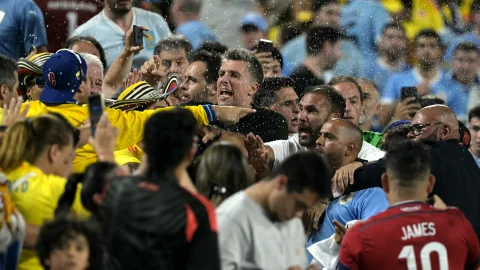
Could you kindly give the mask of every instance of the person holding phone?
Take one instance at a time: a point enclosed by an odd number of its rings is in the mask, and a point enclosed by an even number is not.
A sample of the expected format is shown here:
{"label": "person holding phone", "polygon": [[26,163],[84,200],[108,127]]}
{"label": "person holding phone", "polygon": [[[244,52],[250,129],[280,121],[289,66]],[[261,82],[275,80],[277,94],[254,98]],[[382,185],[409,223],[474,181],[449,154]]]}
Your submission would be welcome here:
{"label": "person holding phone", "polygon": [[[43,75],[45,82],[45,86],[40,97],[40,101],[29,102],[30,108],[27,117],[32,117],[49,112],[55,112],[64,116],[73,126],[78,127],[82,126],[89,116],[88,107],[79,106],[73,98],[76,93],[82,84],[87,84],[81,87],[89,88],[89,84],[86,81],[87,68],[86,61],[78,54],[73,51],[63,49],[52,55],[45,63],[43,67]],[[119,150],[124,149],[142,140],[144,125],[148,118],[156,112],[164,110],[169,110],[172,108],[161,108],[154,110],[146,110],[142,112],[133,111],[129,112],[107,108],[106,111],[109,119],[115,127],[119,128],[120,131],[115,150]],[[255,112],[255,109],[206,105],[184,107],[193,113],[199,124],[206,125],[217,120],[223,123],[234,124],[238,122],[240,118],[251,112]],[[83,172],[88,165],[96,161],[96,155],[91,145],[87,143],[76,151],[73,172]]]}
{"label": "person holding phone", "polygon": [[277,77],[282,77],[283,62],[283,58],[281,53],[278,49],[274,47],[272,42],[268,40],[261,39],[258,45],[252,48],[252,51],[262,65],[263,70],[264,78]]}

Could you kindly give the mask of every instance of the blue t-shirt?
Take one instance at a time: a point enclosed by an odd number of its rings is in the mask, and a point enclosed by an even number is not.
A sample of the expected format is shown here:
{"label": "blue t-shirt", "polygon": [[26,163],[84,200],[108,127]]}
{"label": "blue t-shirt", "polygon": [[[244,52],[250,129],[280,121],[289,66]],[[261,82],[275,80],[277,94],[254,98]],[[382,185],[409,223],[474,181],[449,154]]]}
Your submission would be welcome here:
{"label": "blue t-shirt", "polygon": [[184,36],[189,40],[195,50],[204,42],[207,41],[218,41],[217,37],[210,28],[200,21],[190,21],[177,27],[176,32]]}
{"label": "blue t-shirt", "polygon": [[[124,48],[125,32],[105,15],[105,11],[104,10],[85,23],[77,28],[72,34],[72,36],[91,36],[98,40],[105,52],[108,68],[120,54]],[[144,32],[146,36],[144,39],[144,49],[134,56],[133,61],[133,67],[138,69],[153,56],[154,50],[157,43],[171,34],[171,32],[164,18],[158,14],[134,7],[133,10],[133,21],[132,25],[142,25],[149,28],[150,30]]]}
{"label": "blue t-shirt", "polygon": [[[318,242],[326,239],[332,236],[335,232],[334,226],[332,221],[336,220],[344,225],[348,222],[354,220],[365,220],[388,208],[389,204],[385,194],[383,190],[379,188],[371,188],[344,195],[330,202],[325,211],[325,217],[322,224],[319,225],[319,230],[312,232],[308,237],[306,246],[308,247]],[[311,254],[307,251],[309,262],[313,259]]]}
{"label": "blue t-shirt", "polygon": [[381,37],[384,26],[391,20],[389,13],[385,9],[378,1],[370,0],[358,0],[354,1],[351,1],[341,9],[341,27],[346,35],[354,39],[358,45],[363,56],[363,60],[366,62],[373,62],[377,57],[376,41]]}
{"label": "blue t-shirt", "polygon": [[[352,41],[345,40],[342,41],[341,52],[342,56],[336,64],[332,71],[334,77],[335,76],[348,75],[356,77],[363,77],[363,65],[362,56],[358,48]],[[306,47],[306,35],[302,35],[286,43],[281,52],[283,58],[284,64],[282,72],[284,76],[290,76],[294,70],[304,62],[307,54]]]}
{"label": "blue t-shirt", "polygon": [[396,71],[390,69],[384,64],[380,61],[380,57],[377,60],[366,65],[365,70],[365,76],[374,82],[378,88],[381,96],[385,92],[385,88],[388,78],[392,75],[399,72],[404,72],[412,68],[408,64],[404,63],[400,69]]}
{"label": "blue t-shirt", "polygon": [[29,54],[31,50],[31,45],[33,45],[37,48],[48,45],[44,19],[42,12],[38,6],[31,0],[2,0],[0,6],[0,54],[10,57],[16,60]]}
{"label": "blue t-shirt", "polygon": [[[404,72],[396,73],[389,77],[386,84],[384,92],[381,99],[382,103],[389,104],[394,102],[401,98],[401,87],[411,87],[418,86],[423,80],[416,68]],[[446,78],[447,70],[439,70],[437,73],[436,78],[433,79],[430,85],[430,93],[438,96],[446,101],[448,99],[441,93],[448,93],[448,89],[452,86],[447,82]]]}

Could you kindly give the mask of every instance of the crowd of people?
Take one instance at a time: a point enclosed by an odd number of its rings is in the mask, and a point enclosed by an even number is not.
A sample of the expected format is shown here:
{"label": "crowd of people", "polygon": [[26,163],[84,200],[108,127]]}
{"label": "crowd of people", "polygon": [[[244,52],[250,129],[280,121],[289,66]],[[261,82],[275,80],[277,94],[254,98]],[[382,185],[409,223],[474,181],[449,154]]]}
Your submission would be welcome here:
{"label": "crowd of people", "polygon": [[480,269],[480,0],[168,0],[3,0],[0,9],[0,269],[80,269],[323,269]]}

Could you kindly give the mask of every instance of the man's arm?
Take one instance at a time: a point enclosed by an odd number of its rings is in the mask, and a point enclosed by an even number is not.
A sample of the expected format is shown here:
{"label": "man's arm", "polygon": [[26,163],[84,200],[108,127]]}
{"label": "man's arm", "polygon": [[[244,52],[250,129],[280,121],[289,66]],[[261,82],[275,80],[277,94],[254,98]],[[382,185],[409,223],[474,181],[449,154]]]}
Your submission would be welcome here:
{"label": "man's arm", "polygon": [[[133,27],[126,32],[125,37],[125,46],[123,50],[119,56],[115,60],[110,67],[106,75],[102,85],[102,93],[105,98],[112,98],[115,94],[122,86],[123,79],[125,79],[130,71],[132,66],[134,54],[142,50],[145,46],[134,46],[133,38],[134,39]],[[143,30],[147,30],[149,29],[143,26],[138,26]]]}
{"label": "man's arm", "polygon": [[18,37],[23,39],[23,45],[25,53],[28,55],[32,48],[32,45],[36,47],[38,53],[47,51],[47,44],[48,46],[45,24],[43,14],[39,7],[32,1],[30,2],[26,1],[27,3],[23,12],[25,13],[18,17],[23,19],[20,22],[20,27],[22,30],[23,37]]}
{"label": "man's arm", "polygon": [[385,159],[378,160],[380,161],[367,164],[355,170],[354,175],[354,183],[349,185],[344,192],[346,193],[374,187],[382,187],[381,181],[381,177],[384,172],[385,174]]}

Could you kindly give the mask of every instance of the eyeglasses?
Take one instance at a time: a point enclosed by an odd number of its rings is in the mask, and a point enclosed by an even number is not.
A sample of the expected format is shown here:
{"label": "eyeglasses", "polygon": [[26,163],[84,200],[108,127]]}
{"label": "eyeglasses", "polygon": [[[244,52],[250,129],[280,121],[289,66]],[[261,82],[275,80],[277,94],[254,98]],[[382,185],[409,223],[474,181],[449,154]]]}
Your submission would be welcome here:
{"label": "eyeglasses", "polygon": [[57,51],[57,53],[61,51],[66,51],[71,53],[76,56],[76,57],[78,61],[78,67],[80,75],[80,77],[83,81],[84,75],[82,68],[82,60],[79,54],[76,52],[72,50],[68,49],[61,49]]}
{"label": "eyeglasses", "polygon": [[414,124],[410,127],[410,131],[415,135],[413,136],[418,136],[422,134],[424,129],[427,127],[432,126],[443,124],[443,122],[438,122],[440,123],[426,124]]}

